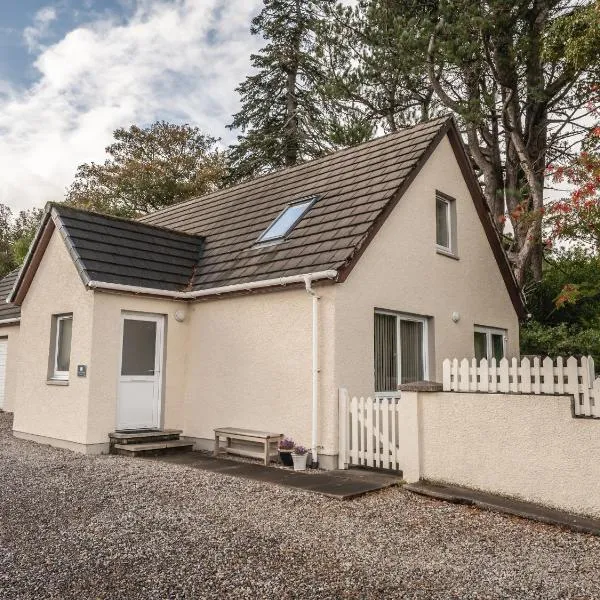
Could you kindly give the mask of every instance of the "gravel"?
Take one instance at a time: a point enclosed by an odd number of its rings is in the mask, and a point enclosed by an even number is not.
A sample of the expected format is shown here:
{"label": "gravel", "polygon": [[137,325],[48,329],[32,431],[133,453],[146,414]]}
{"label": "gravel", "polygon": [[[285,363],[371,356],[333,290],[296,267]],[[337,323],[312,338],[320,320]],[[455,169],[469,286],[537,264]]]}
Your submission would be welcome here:
{"label": "gravel", "polygon": [[334,599],[345,598],[600,598],[600,538],[569,532],[553,527],[418,497],[396,487],[346,503],[304,492],[178,466],[122,457],[89,457],[12,438],[10,415],[0,413],[0,599],[77,599],[271,598]]}

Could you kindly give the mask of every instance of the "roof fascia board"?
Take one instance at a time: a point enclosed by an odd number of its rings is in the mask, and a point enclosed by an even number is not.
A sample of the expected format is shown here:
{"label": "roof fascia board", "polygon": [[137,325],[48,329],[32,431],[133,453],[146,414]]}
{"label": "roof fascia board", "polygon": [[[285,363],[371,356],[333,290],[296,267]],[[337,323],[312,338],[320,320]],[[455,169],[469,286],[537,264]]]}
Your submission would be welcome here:
{"label": "roof fascia board", "polygon": [[41,223],[25,258],[22,268],[13,285],[11,292],[6,298],[6,302],[17,305],[21,304],[28,290],[48,243],[54,229],[54,223],[51,218],[50,207],[47,207]]}
{"label": "roof fascia board", "polygon": [[520,290],[515,280],[513,272],[490,215],[488,206],[476,176],[471,166],[454,118],[450,117],[442,126],[415,166],[398,189],[392,196],[391,200],[368,232],[348,263],[340,272],[339,282],[345,281],[364,252],[389,216],[429,159],[443,138],[447,135],[464,178],[497,263],[516,313],[523,320],[526,316],[525,303]]}
{"label": "roof fascia board", "polygon": [[466,183],[472,196],[474,204],[502,276],[511,300],[519,318],[525,319],[527,315],[525,300],[515,278],[513,270],[500,238],[487,203],[472,167],[466,150],[457,127],[453,119],[453,126],[448,131],[449,140]]}
{"label": "roof fascia board", "polygon": [[73,261],[80,277],[83,283],[87,286],[90,280],[90,278],[77,251],[57,210],[53,207],[51,210],[52,216],[56,229],[58,230]]}
{"label": "roof fascia board", "polygon": [[340,272],[339,282],[344,282],[348,277],[358,261],[366,249],[370,244],[400,200],[410,186],[447,132],[450,126],[451,120],[450,117],[440,128],[425,151],[423,153],[416,164],[397,190],[392,195],[390,201],[371,227],[367,232],[347,264]]}

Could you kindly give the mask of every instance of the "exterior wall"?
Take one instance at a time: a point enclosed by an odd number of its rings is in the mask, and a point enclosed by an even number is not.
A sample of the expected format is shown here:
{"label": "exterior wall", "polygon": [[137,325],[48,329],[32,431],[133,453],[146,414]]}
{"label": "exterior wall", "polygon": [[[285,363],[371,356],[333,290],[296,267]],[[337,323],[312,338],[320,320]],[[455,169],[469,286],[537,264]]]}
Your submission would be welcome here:
{"label": "exterior wall", "polygon": [[572,417],[572,397],[557,396],[436,392],[418,394],[420,467],[421,478],[441,481],[523,499],[574,512],[600,517],[600,420]]}
{"label": "exterior wall", "polygon": [[[347,387],[352,395],[371,395],[374,390],[374,309],[378,308],[430,317],[429,325],[435,340],[429,354],[429,379],[441,381],[443,358],[474,356],[473,332],[475,324],[502,328],[508,331],[507,355],[518,356],[518,319],[450,144],[446,137],[439,145],[365,251],[345,283],[337,286],[335,313],[335,379],[338,387]],[[436,253],[435,189],[454,197],[456,201],[458,260]],[[451,315],[456,311],[461,315],[457,324],[452,321]]]}
{"label": "exterior wall", "polygon": [[13,412],[16,393],[18,375],[20,371],[19,352],[19,340],[20,328],[18,324],[13,325],[0,326],[0,339],[4,338],[8,338],[8,351],[6,369],[5,394],[4,406],[1,408],[6,412]]}
{"label": "exterior wall", "polygon": [[[19,375],[16,387],[14,427],[16,435],[20,432],[80,444],[87,443],[88,402],[90,379],[76,377],[76,365],[91,363],[94,295],[85,289],[59,233],[54,231],[23,304],[20,330]],[[73,312],[73,327],[70,366],[70,378],[67,385],[53,385],[48,382],[48,365],[50,346],[52,315],[56,314]]]}
{"label": "exterior wall", "polygon": [[[312,333],[312,300],[304,289],[289,289],[283,291],[218,299],[194,304],[191,308],[188,376],[184,410],[185,435],[210,440],[216,427],[230,426],[272,431],[290,436],[298,443],[311,447],[312,402],[311,347]],[[325,332],[333,330],[333,308],[334,286],[320,286],[321,367],[320,442],[324,454],[336,453],[336,404],[329,401],[334,395],[333,369],[333,337]]]}
{"label": "exterior wall", "polygon": [[[153,299],[136,296],[96,292],[94,305],[93,346],[93,359],[89,365],[88,374],[90,381],[90,395],[89,418],[87,432],[87,444],[107,443],[107,435],[116,429],[119,369],[122,344],[121,315],[123,311],[159,314],[165,316],[165,347],[163,373],[162,403],[163,407],[162,415],[163,427],[183,429],[185,422],[182,410],[186,378],[187,347],[190,324],[190,311],[188,306],[180,302],[169,300]],[[174,315],[177,310],[183,310],[186,314],[184,321],[180,323],[175,320]]]}

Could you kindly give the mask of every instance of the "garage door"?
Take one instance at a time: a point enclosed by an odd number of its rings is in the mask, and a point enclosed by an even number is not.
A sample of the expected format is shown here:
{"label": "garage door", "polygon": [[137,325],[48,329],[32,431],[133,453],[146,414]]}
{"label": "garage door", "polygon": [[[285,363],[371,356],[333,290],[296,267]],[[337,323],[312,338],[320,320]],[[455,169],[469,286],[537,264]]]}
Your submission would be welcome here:
{"label": "garage door", "polygon": [[8,341],[5,339],[0,339],[0,409],[4,408],[5,400],[5,392],[6,372],[6,368],[8,345]]}

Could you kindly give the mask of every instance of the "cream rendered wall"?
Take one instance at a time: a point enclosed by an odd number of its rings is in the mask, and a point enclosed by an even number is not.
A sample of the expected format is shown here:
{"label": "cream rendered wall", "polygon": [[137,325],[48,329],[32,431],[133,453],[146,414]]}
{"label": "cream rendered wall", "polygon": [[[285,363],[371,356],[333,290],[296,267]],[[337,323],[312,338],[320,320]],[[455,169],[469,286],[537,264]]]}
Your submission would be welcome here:
{"label": "cream rendered wall", "polygon": [[[163,408],[162,419],[164,428],[187,428],[182,410],[186,378],[186,364],[188,353],[188,337],[190,329],[190,311],[188,305],[181,302],[102,292],[98,291],[95,295],[93,318],[93,359],[88,368],[88,377],[90,381],[90,401],[87,440],[88,444],[107,443],[108,434],[116,429],[116,416],[120,357],[122,346],[121,316],[123,311],[131,312],[157,314],[165,316],[165,350],[164,354],[162,404]],[[178,309],[187,313],[185,320],[179,324],[173,316]]]}
{"label": "cream rendered wall", "polygon": [[20,328],[18,324],[12,325],[0,326],[0,339],[7,338],[8,344],[8,349],[6,369],[5,394],[3,410],[6,412],[13,412],[16,393],[16,388],[18,375],[21,371],[19,359],[19,340]]}
{"label": "cream rendered wall", "polygon": [[[22,307],[20,333],[19,374],[16,386],[13,429],[16,435],[20,433],[57,440],[67,443],[87,444],[87,431],[89,378],[77,378],[76,373],[76,364],[90,364],[91,357],[93,313],[93,293],[85,289],[58,231],[54,231]],[[70,365],[70,377],[68,385],[51,385],[47,382],[52,315],[73,312],[73,328]]]}
{"label": "cream rendered wall", "polygon": [[462,393],[418,393],[420,448],[420,472],[422,478],[446,482],[519,498],[571,511],[600,517],[600,420],[572,417],[572,397],[564,396]]}
{"label": "cream rendered wall", "polygon": [[[215,427],[230,426],[271,431],[291,436],[296,442],[311,447],[311,381],[312,300],[305,290],[296,288],[275,292],[223,298],[197,303],[191,306],[190,332],[188,351],[189,360],[184,412],[185,435],[211,440]],[[319,286],[320,306],[321,392],[323,399],[320,408],[320,443],[324,454],[336,453],[337,437],[331,425],[335,417],[335,405],[330,401],[334,392],[333,369],[333,308],[334,286]]]}
{"label": "cream rendered wall", "polygon": [[[449,357],[470,357],[474,354],[473,331],[475,324],[508,329],[507,353],[510,357],[518,354],[518,319],[448,139],[444,138],[365,251],[346,281],[337,287],[335,311],[335,379],[338,386],[347,388],[351,395],[368,395],[374,392],[373,324],[375,307],[430,317],[436,342],[430,360],[429,379],[441,381],[442,359]],[[436,189],[456,198],[458,260],[435,253],[435,193]],[[450,319],[455,310],[461,314],[457,324]]]}

